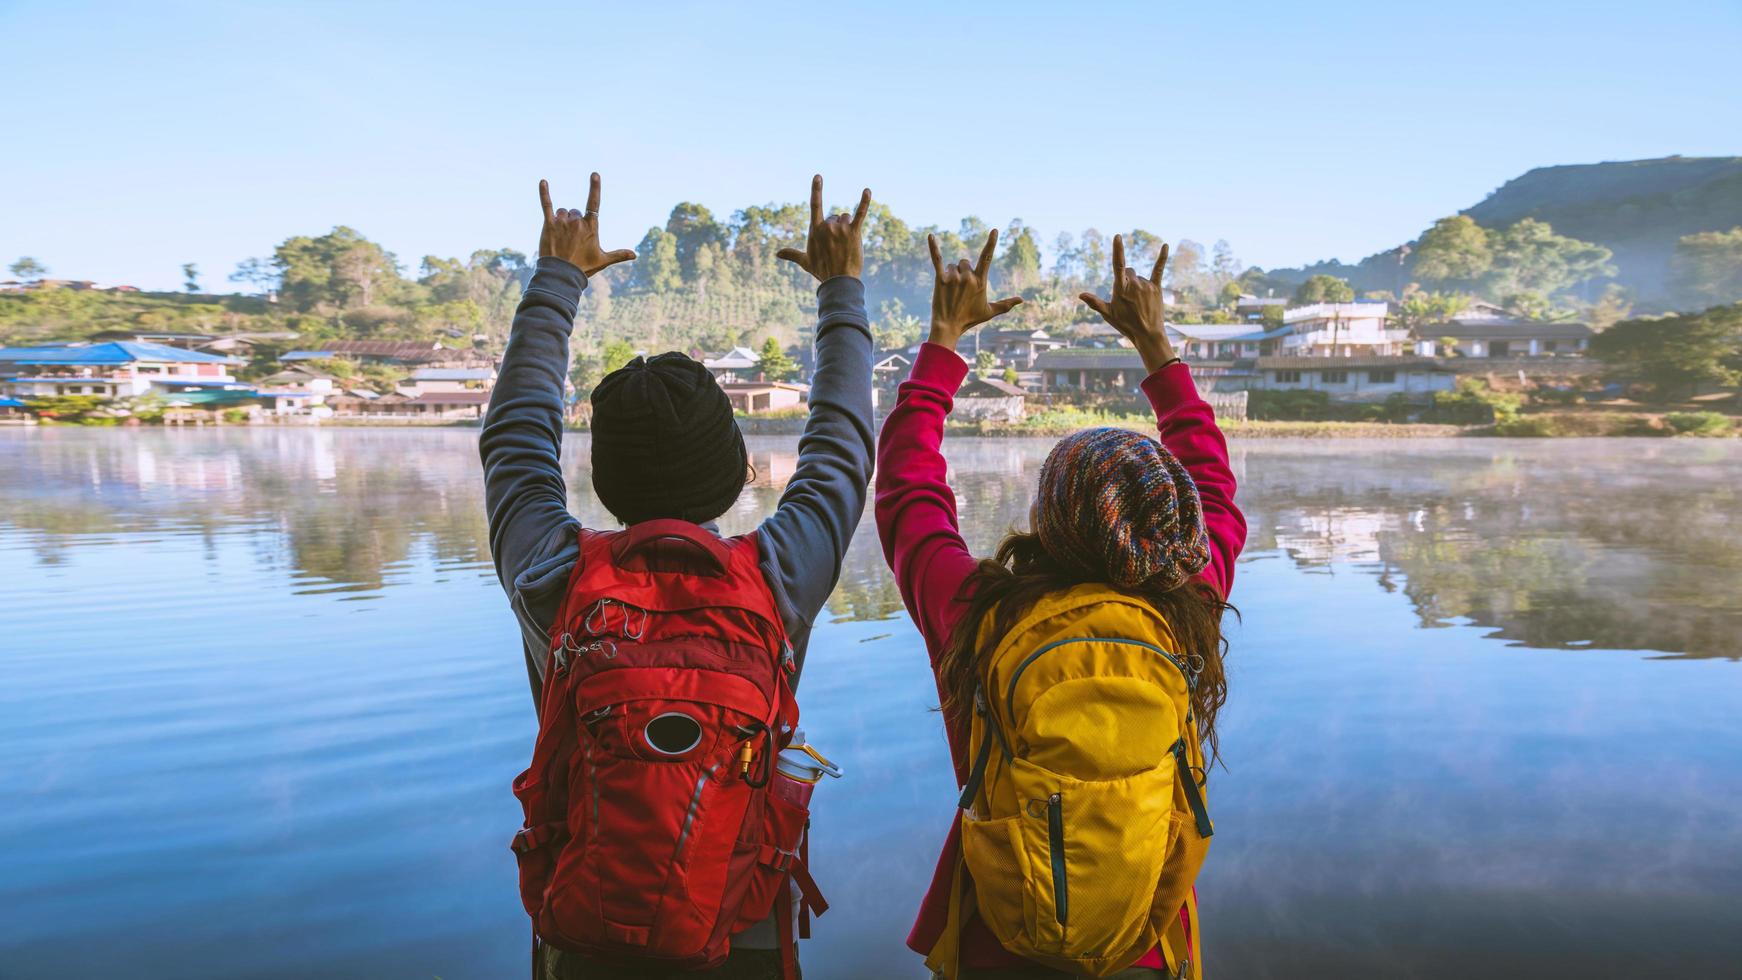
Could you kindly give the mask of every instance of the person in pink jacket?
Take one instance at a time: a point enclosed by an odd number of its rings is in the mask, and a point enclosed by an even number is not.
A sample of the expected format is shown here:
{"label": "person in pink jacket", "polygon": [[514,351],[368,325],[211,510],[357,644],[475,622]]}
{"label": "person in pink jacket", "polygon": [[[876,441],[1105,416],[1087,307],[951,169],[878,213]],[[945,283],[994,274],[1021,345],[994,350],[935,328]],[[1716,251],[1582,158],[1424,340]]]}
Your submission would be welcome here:
{"label": "person in pink jacket", "polygon": [[[1165,244],[1148,280],[1124,266],[1123,238],[1113,240],[1114,279],[1111,300],[1085,292],[1081,298],[1132,343],[1149,373],[1141,385],[1156,414],[1160,439],[1116,429],[1089,430],[1064,439],[1049,457],[1031,514],[1035,533],[1012,533],[993,559],[978,559],[965,547],[940,447],[953,396],[969,370],[954,348],[965,332],[1017,306],[1021,299],[987,300],[987,272],[997,239],[993,231],[977,263],[943,264],[935,239],[930,243],[936,276],[929,343],[923,345],[878,439],[875,510],[880,539],[906,607],[924,637],[938,683],[958,785],[967,779],[966,751],[974,637],[986,616],[1011,617],[1045,591],[1085,580],[1111,582],[1153,603],[1185,646],[1204,661],[1193,703],[1206,745],[1215,746],[1214,718],[1226,695],[1220,622],[1246,532],[1224,437],[1164,330],[1160,278],[1168,255]],[[1004,950],[986,926],[970,913],[960,930],[960,960],[964,977],[1063,976]],[[923,954],[933,949],[947,924],[953,871],[958,861],[960,822],[955,820],[907,945]],[[1161,976],[1165,966],[1158,950],[1152,950],[1121,976]]]}

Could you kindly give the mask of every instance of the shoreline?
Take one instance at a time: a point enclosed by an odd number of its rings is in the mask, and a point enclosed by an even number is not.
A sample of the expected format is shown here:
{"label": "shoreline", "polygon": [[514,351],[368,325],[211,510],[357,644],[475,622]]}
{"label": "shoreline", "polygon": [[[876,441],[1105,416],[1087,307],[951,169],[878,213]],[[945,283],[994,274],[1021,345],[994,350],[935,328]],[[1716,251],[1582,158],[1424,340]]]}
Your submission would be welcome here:
{"label": "shoreline", "polygon": [[[1332,421],[1226,420],[1219,425],[1229,439],[1315,439],[1574,438],[1742,438],[1742,419],[1727,416],[1728,431],[1678,431],[1659,416],[1625,413],[1543,413],[1522,415],[1508,423],[1479,425]],[[232,423],[205,423],[162,425],[90,425],[0,420],[0,430],[49,428],[190,429],[276,428],[480,429],[482,420],[394,420],[363,418],[295,419],[285,418]],[[1071,424],[1049,424],[957,421],[946,424],[946,435],[989,438],[1059,438],[1093,424],[1145,432],[1154,431],[1154,419],[1132,415],[1075,421]],[[797,436],[803,433],[804,418],[759,419],[739,417],[740,431],[747,436]],[[589,427],[569,424],[564,432],[587,432]]]}

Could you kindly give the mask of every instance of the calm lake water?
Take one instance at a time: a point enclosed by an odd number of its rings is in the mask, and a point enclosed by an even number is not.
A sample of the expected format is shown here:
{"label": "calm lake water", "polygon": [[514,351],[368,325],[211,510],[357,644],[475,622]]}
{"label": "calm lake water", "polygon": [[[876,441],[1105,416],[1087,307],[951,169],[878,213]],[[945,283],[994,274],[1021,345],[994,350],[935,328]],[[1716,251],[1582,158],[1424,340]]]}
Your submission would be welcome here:
{"label": "calm lake water", "polygon": [[[120,431],[0,429],[0,977],[493,977],[522,975],[528,937],[506,844],[519,819],[507,784],[529,757],[534,721],[514,625],[489,563],[474,431],[284,430]],[[1742,444],[1736,441],[1255,441],[1234,447],[1251,537],[1238,571],[1222,770],[1209,783],[1218,832],[1201,885],[1208,962],[1217,977],[1734,976],[1742,951]],[[901,613],[867,513],[827,620],[817,627],[801,694],[810,738],[849,772],[817,796],[816,874],[834,905],[804,950],[808,978],[922,977],[902,943],[953,809],[954,792],[923,646]],[[983,551],[1024,514],[1046,442],[957,440],[948,446],[971,543]],[[723,524],[744,531],[773,507],[792,462],[792,439],[757,439],[752,446],[762,480]],[[574,510],[598,523],[582,436],[566,452]]]}

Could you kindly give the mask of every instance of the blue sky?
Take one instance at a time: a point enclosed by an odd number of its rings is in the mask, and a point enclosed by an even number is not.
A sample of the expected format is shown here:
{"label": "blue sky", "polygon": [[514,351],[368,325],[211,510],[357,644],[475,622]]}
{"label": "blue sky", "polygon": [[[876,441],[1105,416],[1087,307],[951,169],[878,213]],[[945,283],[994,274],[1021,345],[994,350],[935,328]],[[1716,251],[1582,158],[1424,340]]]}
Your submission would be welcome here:
{"label": "blue sky", "polygon": [[198,262],[209,285],[287,236],[349,224],[389,246],[409,268],[424,254],[463,255],[478,247],[533,248],[537,231],[536,179],[549,176],[560,198],[579,203],[589,169],[604,173],[606,244],[630,247],[679,200],[696,200],[723,214],[750,203],[803,199],[810,173],[823,172],[835,203],[865,184],[909,221],[949,223],[972,213],[1000,226],[1017,217],[1044,231],[1143,227],[1169,238],[1228,239],[1244,262],[1273,267],[1335,256],[1351,260],[1397,243],[1534,166],[1662,156],[1742,154],[1742,97],[1736,93],[1742,5],[1734,1],[1631,3],[1014,3],[745,4],[567,3],[115,3],[0,0],[0,84],[11,110],[0,134],[0,263],[33,254],[59,275],[174,288],[182,261]]}

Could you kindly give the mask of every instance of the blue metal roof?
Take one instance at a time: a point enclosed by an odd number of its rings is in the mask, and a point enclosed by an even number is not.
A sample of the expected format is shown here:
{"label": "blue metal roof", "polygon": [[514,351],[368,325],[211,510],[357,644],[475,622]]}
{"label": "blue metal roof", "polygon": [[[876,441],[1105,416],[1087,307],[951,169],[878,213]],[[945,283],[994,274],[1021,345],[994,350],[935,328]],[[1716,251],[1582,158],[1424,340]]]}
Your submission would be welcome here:
{"label": "blue metal roof", "polygon": [[282,362],[290,362],[308,360],[320,360],[334,358],[334,354],[330,352],[302,350],[294,350],[280,355],[278,360]]}
{"label": "blue metal roof", "polygon": [[131,341],[116,341],[107,343],[30,347],[0,348],[0,362],[27,365],[116,365],[143,361],[179,363],[243,363],[237,359],[208,353],[187,350],[154,343]]}
{"label": "blue metal roof", "polygon": [[0,397],[0,408],[21,408],[26,406],[23,401],[11,398],[4,397]]}

